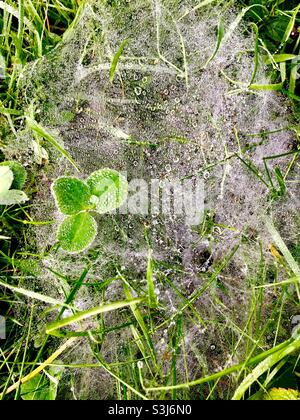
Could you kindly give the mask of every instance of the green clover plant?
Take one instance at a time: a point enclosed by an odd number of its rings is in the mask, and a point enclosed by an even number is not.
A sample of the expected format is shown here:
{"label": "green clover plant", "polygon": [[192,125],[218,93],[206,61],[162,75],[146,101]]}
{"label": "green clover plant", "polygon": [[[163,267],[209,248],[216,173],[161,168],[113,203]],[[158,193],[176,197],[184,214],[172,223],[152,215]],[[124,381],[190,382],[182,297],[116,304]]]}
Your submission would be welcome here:
{"label": "green clover plant", "polygon": [[120,207],[126,201],[128,190],[128,184],[126,178],[116,171],[109,169],[103,169],[95,172],[90,175],[85,182],[75,177],[63,177],[56,179],[52,186],[52,192],[59,210],[63,214],[67,216],[59,227],[57,234],[57,238],[62,249],[70,253],[79,253],[87,249],[94,241],[98,231],[97,223],[91,213],[94,212],[101,214],[110,212]]}
{"label": "green clover plant", "polygon": [[2,162],[0,165],[0,205],[11,205],[20,204],[28,201],[27,195],[21,190],[24,186],[27,176],[26,170],[23,167],[23,166],[16,162]]}

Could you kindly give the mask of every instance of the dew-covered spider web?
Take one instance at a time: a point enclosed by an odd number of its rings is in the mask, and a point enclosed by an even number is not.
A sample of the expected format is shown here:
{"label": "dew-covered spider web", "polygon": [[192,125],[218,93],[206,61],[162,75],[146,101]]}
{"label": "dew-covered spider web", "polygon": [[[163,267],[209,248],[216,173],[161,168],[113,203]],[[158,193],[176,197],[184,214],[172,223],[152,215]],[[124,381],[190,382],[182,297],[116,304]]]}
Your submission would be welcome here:
{"label": "dew-covered spider web", "polygon": [[[227,1],[216,7],[207,6],[193,11],[194,1],[160,0],[119,1],[89,1],[74,26],[65,34],[64,41],[50,55],[27,67],[22,80],[23,97],[37,121],[57,138],[78,164],[82,171],[79,177],[85,178],[94,170],[107,167],[126,173],[129,181],[137,178],[147,181],[202,177],[205,188],[205,208],[202,222],[196,226],[188,226],[181,217],[158,214],[142,215],[106,215],[98,217],[99,233],[93,247],[81,255],[71,256],[59,250],[46,255],[42,263],[42,276],[34,282],[52,296],[63,297],[62,279],[55,274],[60,273],[74,281],[90,262],[91,267],[85,280],[89,285],[81,288],[74,302],[82,310],[104,302],[124,299],[123,280],[132,287],[135,296],[145,291],[148,255],[152,249],[153,275],[160,307],[153,319],[151,338],[163,375],[168,373],[173,359],[169,355],[170,335],[177,326],[178,318],[184,317],[184,341],[180,343],[177,358],[177,382],[184,382],[229,366],[243,360],[244,346],[243,331],[249,315],[253,284],[262,273],[262,265],[272,273],[272,256],[267,253],[272,240],[266,227],[264,217],[270,214],[287,245],[295,245],[299,239],[297,213],[299,209],[297,177],[299,168],[291,163],[293,155],[269,159],[266,166],[264,158],[292,151],[296,141],[296,135],[289,117],[289,104],[277,91],[253,89],[248,85],[269,85],[273,82],[264,63],[260,62],[255,73],[255,38],[252,28]],[[129,316],[127,310],[106,315],[103,320],[108,331],[101,346],[102,357],[108,363],[123,362],[142,357],[129,327],[117,329],[118,325],[126,324]],[[73,167],[44,141],[51,166],[43,168],[40,185],[32,212],[36,220],[62,219],[55,209],[49,186],[57,176],[76,173]],[[79,398],[107,398],[115,396],[114,379],[104,370],[88,369],[69,372],[64,383],[73,382],[72,392]],[[34,238],[41,253],[57,242],[54,225],[45,225],[34,229]],[[65,357],[65,362],[88,363],[95,361],[88,344],[84,341]],[[274,168],[286,175],[287,192],[284,197],[274,198],[274,191],[280,191]],[[217,52],[216,46],[221,15],[226,33]],[[265,316],[275,296],[273,290],[264,296]],[[122,42],[124,46],[114,73],[111,65]],[[20,138],[30,144],[31,134],[21,131]],[[89,320],[82,328],[96,328],[97,320]],[[40,331],[53,314],[47,314],[38,327]],[[98,285],[108,280],[105,292]],[[145,366],[145,376],[152,377]],[[288,325],[283,335],[290,333]]]}

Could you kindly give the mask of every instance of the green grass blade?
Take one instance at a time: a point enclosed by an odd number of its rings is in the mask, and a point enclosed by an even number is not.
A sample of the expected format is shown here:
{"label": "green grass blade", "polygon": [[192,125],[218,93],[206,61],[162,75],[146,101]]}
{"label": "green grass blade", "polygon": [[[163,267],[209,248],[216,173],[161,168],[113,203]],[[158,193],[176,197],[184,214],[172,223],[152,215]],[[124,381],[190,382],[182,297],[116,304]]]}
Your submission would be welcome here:
{"label": "green grass blade", "polygon": [[145,301],[141,297],[136,299],[128,300],[126,301],[116,302],[100,306],[84,311],[78,313],[70,317],[48,324],[46,331],[47,334],[50,334],[59,329],[68,326],[68,325],[82,321],[100,314],[112,311],[123,308],[129,306],[134,306]]}
{"label": "green grass blade", "polygon": [[258,28],[256,24],[252,24],[253,27],[255,35],[255,52],[254,63],[254,67],[252,77],[251,76],[250,86],[254,83],[257,73],[259,65],[259,32]]}
{"label": "green grass blade", "polygon": [[124,40],[117,51],[112,61],[109,75],[110,77],[110,81],[113,82],[115,75],[118,63],[123,52],[128,43],[128,40]]}
{"label": "green grass blade", "polygon": [[[174,386],[167,386],[147,387],[143,386],[144,389],[149,392],[170,391],[175,390],[186,389],[203,384],[215,381],[221,378],[232,374],[236,372],[242,372],[245,368],[259,363],[267,358],[272,355],[276,355],[276,358],[280,358],[280,360],[288,354],[290,354],[300,348],[300,339],[295,340],[289,340],[265,352],[263,352],[257,356],[247,361],[230,367],[214,374],[197,379],[189,382],[178,384]],[[279,355],[282,355],[284,352],[284,356],[280,357]]]}
{"label": "green grass blade", "polygon": [[273,223],[270,218],[266,218],[265,221],[268,229],[276,245],[283,255],[290,268],[294,274],[298,277],[298,278],[300,282],[300,268],[284,242],[281,237],[279,233],[276,229]]}
{"label": "green grass blade", "polygon": [[4,114],[16,116],[22,116],[23,114],[23,112],[15,109],[11,109],[3,107],[0,107],[0,114]]}
{"label": "green grass blade", "polygon": [[237,389],[232,399],[235,400],[241,400],[245,394],[248,389],[266,372],[286,357],[300,350],[300,336],[297,339],[290,343],[282,350],[272,355],[267,358],[262,362],[248,375]]}
{"label": "green grass blade", "polygon": [[195,12],[201,8],[202,8],[211,4],[217,0],[205,0],[201,2],[196,6],[190,10],[189,10],[182,15],[178,20],[179,21],[183,19],[190,14]]}
{"label": "green grass blade", "polygon": [[249,87],[249,89],[263,91],[279,91],[282,89],[283,85],[283,83],[278,83],[276,84],[251,84]]}
{"label": "green grass blade", "polygon": [[264,62],[268,65],[274,63],[281,63],[289,61],[300,58],[299,56],[292,54],[274,54],[271,58],[267,58]]}
{"label": "green grass blade", "polygon": [[[149,332],[142,315],[136,305],[132,305],[131,308],[133,314],[143,334],[151,355],[152,360],[155,366],[158,368],[157,361],[157,359],[152,341]],[[123,277],[124,285],[124,289],[125,295],[127,299],[132,299],[132,295],[128,284],[124,278]]]}
{"label": "green grass blade", "polygon": [[238,27],[247,13],[253,8],[256,7],[260,7],[266,10],[267,10],[265,6],[257,4],[253,4],[255,5],[251,5],[245,8],[240,12],[236,18],[231,24],[229,28],[224,37],[224,42],[228,41],[231,37],[233,33]]}
{"label": "green grass blade", "polygon": [[216,56],[221,46],[225,33],[225,29],[223,19],[221,19],[218,26],[217,41],[214,52],[212,54],[208,60],[207,61],[203,68],[205,69],[214,59]]}
{"label": "green grass blade", "polygon": [[150,309],[157,308],[158,304],[157,297],[155,292],[155,288],[153,274],[153,268],[152,251],[149,252],[147,270],[147,275],[148,295],[148,301]]}
{"label": "green grass blade", "polygon": [[287,43],[290,38],[292,32],[295,26],[297,15],[300,9],[300,3],[296,8],[292,15],[292,16],[286,29],[281,46],[282,47]]}
{"label": "green grass blade", "polygon": [[70,155],[59,143],[49,132],[30,117],[27,116],[26,119],[28,127],[35,133],[46,140],[62,154],[74,167],[78,172],[80,172],[79,168],[76,163],[75,161]]}
{"label": "green grass blade", "polygon": [[70,305],[68,305],[55,299],[48,296],[42,295],[42,294],[27,290],[27,289],[16,287],[8,284],[2,281],[0,281],[0,286],[4,287],[16,293],[18,293],[29,298],[43,302],[49,304],[57,306],[63,306],[69,308],[70,308]]}

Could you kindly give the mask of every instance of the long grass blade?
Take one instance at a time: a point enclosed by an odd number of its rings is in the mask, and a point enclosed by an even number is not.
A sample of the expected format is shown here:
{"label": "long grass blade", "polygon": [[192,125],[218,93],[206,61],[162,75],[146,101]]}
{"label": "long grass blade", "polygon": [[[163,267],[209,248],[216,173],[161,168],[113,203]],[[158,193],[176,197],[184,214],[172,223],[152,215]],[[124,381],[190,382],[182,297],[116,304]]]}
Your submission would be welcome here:
{"label": "long grass blade", "polygon": [[112,303],[100,306],[84,311],[78,313],[70,317],[65,318],[61,320],[48,324],[46,331],[47,334],[50,334],[57,330],[72,324],[82,321],[100,314],[112,311],[126,307],[130,306],[134,306],[138,304],[143,302],[145,300],[142,298],[139,298],[130,300]]}

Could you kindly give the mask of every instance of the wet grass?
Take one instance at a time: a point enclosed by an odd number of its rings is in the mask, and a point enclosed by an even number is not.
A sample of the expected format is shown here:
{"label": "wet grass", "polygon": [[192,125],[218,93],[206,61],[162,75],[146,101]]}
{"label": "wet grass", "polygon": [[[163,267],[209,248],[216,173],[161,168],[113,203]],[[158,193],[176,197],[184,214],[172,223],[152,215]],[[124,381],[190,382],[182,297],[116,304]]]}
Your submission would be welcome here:
{"label": "wet grass", "polygon": [[[249,307],[244,309],[248,316],[243,326],[237,324],[235,315],[219,298],[217,293],[212,293],[210,305],[217,316],[210,318],[200,313],[196,304],[210,288],[228,293],[227,286],[219,280],[240,247],[239,243],[206,274],[205,284],[186,296],[165,272],[165,263],[154,260],[150,250],[145,278],[148,287],[140,288],[115,267],[115,277],[89,283],[84,282],[93,265],[92,257],[78,279],[71,279],[60,272],[54,273],[61,282],[66,298],[62,301],[24,287],[29,277],[36,278],[39,261],[55,250],[47,250],[44,255],[28,255],[24,250],[29,240],[27,226],[40,223],[30,217],[30,205],[26,207],[0,207],[0,314],[6,317],[7,339],[0,342],[0,399],[24,399],[24,384],[32,383],[33,390],[26,388],[29,399],[53,399],[53,383],[59,382],[52,369],[64,368],[69,371],[81,369],[103,370],[114,380],[118,399],[266,399],[273,388],[298,389],[300,362],[299,358],[300,336],[295,329],[292,338],[287,333],[286,322],[291,313],[299,313],[300,294],[299,289],[300,269],[298,263],[270,221],[266,221],[274,242],[271,249],[273,264],[268,262],[261,244],[257,243],[261,256],[255,276],[247,279],[251,297]],[[55,48],[62,40],[66,31],[71,31],[84,3],[75,0],[45,1],[26,0],[0,1],[0,111],[1,149],[9,148],[9,140],[29,118],[30,110],[24,109],[19,84],[23,69]],[[242,17],[252,22],[255,34],[254,63],[263,53],[272,72],[272,84],[263,86],[255,84],[256,66],[248,85],[232,80],[232,95],[245,90],[277,90],[293,100],[295,122],[300,112],[300,93],[297,75],[300,40],[300,15],[297,1],[262,1],[234,2],[243,8],[235,23],[237,27]],[[212,374],[197,346],[193,347],[193,357],[197,360],[199,376],[196,380],[188,367],[186,341],[188,324],[199,330],[209,328],[216,332],[228,354],[221,370]],[[271,174],[268,161],[278,159],[283,156],[265,156],[265,173],[261,174],[252,162],[244,156],[245,151],[236,132],[240,152],[227,158],[237,159],[270,190],[271,200],[285,196],[287,174],[277,169]],[[164,308],[158,305],[153,276],[177,296],[182,305],[168,318],[164,318]],[[121,359],[116,348],[115,361],[108,363],[101,354],[101,346],[110,336],[126,331],[128,338]],[[62,355],[82,344],[88,342],[94,363],[64,364]],[[102,297],[98,307],[83,311],[75,306],[76,297],[81,289],[87,287]],[[43,308],[41,319],[45,316],[45,304],[49,305],[46,313],[58,311],[57,319],[42,331],[39,344],[35,346],[37,326],[33,324],[33,313]],[[154,340],[156,331],[169,327],[169,333],[162,358],[158,356]],[[105,302],[105,291],[111,283],[123,289],[123,302]],[[200,238],[209,238],[212,230],[219,227],[211,214],[207,214],[199,231]],[[105,313],[123,310],[123,323],[111,326],[106,324]],[[209,61],[213,60],[227,34],[220,21],[216,35],[216,48]],[[33,179],[38,167],[32,167],[26,191],[32,198],[39,186]],[[112,61],[110,77],[113,81],[121,54],[126,45],[124,40]],[[295,164],[299,154],[298,143],[290,153],[289,172]],[[35,134],[49,141],[36,123],[29,120]],[[51,136],[51,144],[62,154],[66,153]],[[81,328],[80,321],[92,319],[91,327]],[[205,1],[198,4],[195,9],[200,10],[214,1]],[[254,134],[258,142],[270,133]],[[299,133],[296,123],[288,129],[294,130],[298,139]],[[188,89],[188,74],[184,65],[184,78]],[[163,62],[167,60],[161,53],[158,44],[158,55]],[[266,301],[273,301],[266,314]],[[110,2],[115,8],[120,4],[118,0]],[[171,265],[172,270],[181,270],[180,266]],[[188,12],[179,19],[185,20]],[[278,280],[280,273],[284,280]],[[251,240],[243,237],[240,241]]]}

